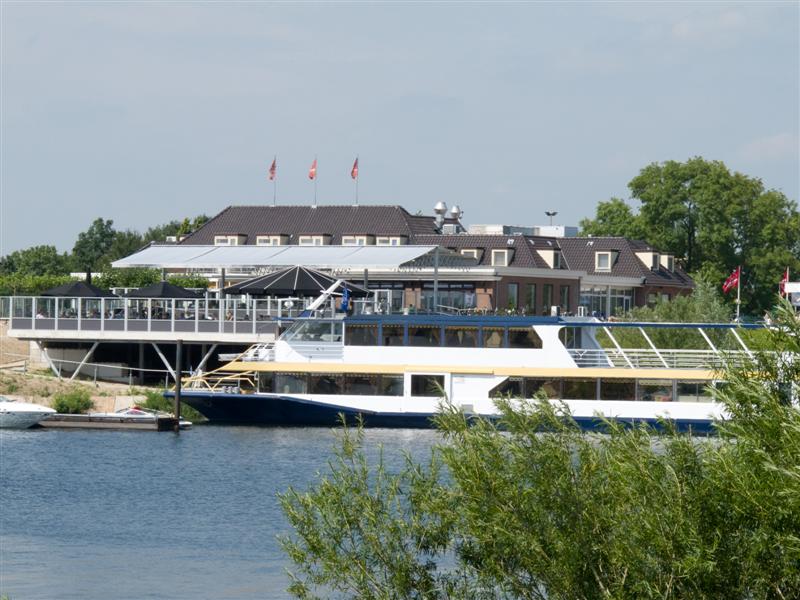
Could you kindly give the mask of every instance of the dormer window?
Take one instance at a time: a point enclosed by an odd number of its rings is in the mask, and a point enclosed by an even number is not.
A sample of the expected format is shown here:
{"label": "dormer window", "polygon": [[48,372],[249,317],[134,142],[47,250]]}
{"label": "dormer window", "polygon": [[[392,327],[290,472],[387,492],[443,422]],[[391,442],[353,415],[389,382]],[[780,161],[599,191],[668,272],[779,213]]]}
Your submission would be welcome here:
{"label": "dormer window", "polygon": [[467,257],[478,259],[480,258],[480,251],[477,249],[463,249],[459,251],[461,255]]}
{"label": "dormer window", "polygon": [[240,245],[244,244],[247,236],[242,234],[225,234],[221,235],[215,235],[214,240],[214,245],[219,246],[231,246]]}
{"label": "dormer window", "polygon": [[509,250],[505,250],[493,249],[491,256],[491,262],[492,266],[498,266],[505,267],[509,265],[511,256],[510,257],[511,251]]}
{"label": "dormer window", "polygon": [[349,246],[361,246],[370,245],[374,244],[374,236],[364,235],[343,235],[342,238],[342,245]]}
{"label": "dormer window", "polygon": [[674,255],[660,255],[660,266],[671,272],[674,272]]}
{"label": "dormer window", "polygon": [[317,246],[328,245],[330,242],[330,235],[300,235],[298,239],[298,245],[307,246]]}
{"label": "dormer window", "polygon": [[273,246],[288,245],[288,235],[257,235],[256,238],[256,245],[261,246]]}
{"label": "dormer window", "polygon": [[397,246],[406,244],[407,236],[379,236],[375,238],[375,244],[381,246]]}
{"label": "dormer window", "polygon": [[600,271],[611,271],[611,252],[597,252],[595,255],[595,270]]}

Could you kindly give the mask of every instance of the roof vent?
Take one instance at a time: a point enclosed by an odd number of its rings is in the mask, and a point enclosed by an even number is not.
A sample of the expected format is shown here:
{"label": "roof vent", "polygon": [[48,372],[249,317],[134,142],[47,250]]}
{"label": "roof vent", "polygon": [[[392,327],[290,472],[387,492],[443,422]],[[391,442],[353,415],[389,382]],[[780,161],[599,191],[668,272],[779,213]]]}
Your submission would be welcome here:
{"label": "roof vent", "polygon": [[438,201],[434,207],[435,219],[436,226],[441,229],[444,220],[447,209],[447,205],[442,201]]}
{"label": "roof vent", "polygon": [[458,220],[460,220],[464,214],[462,209],[457,205],[453,205],[450,210],[450,214],[451,218]]}

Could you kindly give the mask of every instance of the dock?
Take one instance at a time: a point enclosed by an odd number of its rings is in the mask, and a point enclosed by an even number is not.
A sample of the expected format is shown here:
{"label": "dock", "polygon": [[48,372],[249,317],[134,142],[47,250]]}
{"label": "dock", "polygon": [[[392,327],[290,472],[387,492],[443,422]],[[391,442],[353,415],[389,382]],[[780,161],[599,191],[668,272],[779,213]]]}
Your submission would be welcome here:
{"label": "dock", "polygon": [[40,427],[53,428],[113,429],[118,429],[148,431],[174,431],[177,421],[174,417],[160,417],[150,420],[137,419],[133,420],[124,416],[97,416],[78,414],[62,414],[58,413],[51,416],[39,422]]}

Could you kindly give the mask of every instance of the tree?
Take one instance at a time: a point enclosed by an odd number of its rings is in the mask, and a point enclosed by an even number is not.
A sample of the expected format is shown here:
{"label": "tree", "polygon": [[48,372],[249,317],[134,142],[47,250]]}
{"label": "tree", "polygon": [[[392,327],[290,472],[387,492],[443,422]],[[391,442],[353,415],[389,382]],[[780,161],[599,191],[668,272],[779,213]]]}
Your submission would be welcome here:
{"label": "tree", "polygon": [[101,260],[110,249],[114,241],[115,233],[112,220],[104,220],[98,217],[85,232],[80,233],[73,249],[73,259],[77,267],[86,272],[86,282],[91,284],[91,274],[93,270],[101,266]]}
{"label": "tree", "polygon": [[633,212],[630,206],[623,199],[613,197],[607,201],[598,203],[595,219],[584,219],[580,221],[581,236],[600,236],[623,237],[631,239],[645,239],[645,233],[641,217]]}
{"label": "tree", "polygon": [[17,274],[21,276],[32,275],[69,275],[69,257],[65,254],[59,254],[55,246],[41,245],[13,252],[0,260],[0,274]]}
{"label": "tree", "polygon": [[135,231],[129,230],[123,231],[115,231],[113,240],[108,251],[103,258],[103,262],[109,264],[114,261],[130,255],[142,248],[145,244],[142,235]]}
{"label": "tree", "polygon": [[720,161],[710,161],[697,157],[684,162],[670,161],[647,165],[629,184],[632,198],[641,202],[639,212],[635,213],[619,200],[599,203],[596,218],[582,221],[585,232],[595,235],[624,235],[628,237],[640,237],[660,250],[674,254],[690,274],[720,283],[740,264],[743,268],[742,298],[745,311],[760,314],[771,305],[781,275],[788,266],[795,273],[800,267],[800,214],[795,203],[778,191],[765,189],[761,180],[731,171]]}
{"label": "tree", "polygon": [[718,425],[718,437],[708,440],[663,430],[606,423],[607,436],[586,435],[563,410],[546,402],[498,401],[503,417],[497,422],[465,415],[447,406],[438,422],[444,438],[425,465],[408,460],[400,472],[388,472],[381,454],[374,466],[366,458],[361,430],[344,430],[329,474],[307,492],[290,489],[280,500],[294,533],[281,541],[294,565],[290,590],[295,597],[424,598],[535,598],[539,599],[662,598],[796,598],[800,590],[800,414],[787,398],[800,395],[800,324],[787,302],[782,302],[770,338],[770,353],[758,353],[751,363],[726,369],[727,388],[716,393],[731,417]]}

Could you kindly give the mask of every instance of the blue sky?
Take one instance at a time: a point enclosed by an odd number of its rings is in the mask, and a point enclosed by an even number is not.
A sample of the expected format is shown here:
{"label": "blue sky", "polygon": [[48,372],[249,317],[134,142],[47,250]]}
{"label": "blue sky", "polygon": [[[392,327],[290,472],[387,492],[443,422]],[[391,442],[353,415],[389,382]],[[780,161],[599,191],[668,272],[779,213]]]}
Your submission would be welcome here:
{"label": "blue sky", "polygon": [[95,217],[111,218],[118,229],[139,229],[199,213],[215,214],[227,205],[272,203],[272,188],[265,175],[275,153],[278,157],[278,203],[311,205],[314,189],[306,174],[315,154],[319,159],[318,203],[351,204],[355,196],[349,173],[355,155],[360,155],[360,202],[400,205],[427,213],[438,200],[461,205],[466,223],[546,224],[545,210],[558,210],[557,223],[575,224],[611,195],[627,198],[627,183],[649,162],[700,156],[721,161],[798,200],[800,84],[800,3],[766,3],[192,3],[28,3],[3,1],[1,6],[2,190],[1,254],[36,244],[53,244],[66,251]]}

